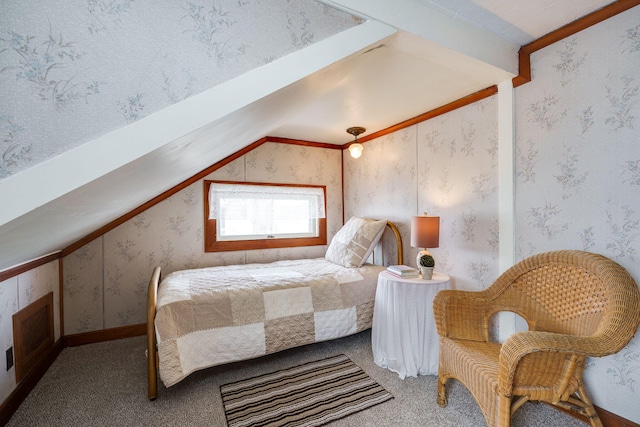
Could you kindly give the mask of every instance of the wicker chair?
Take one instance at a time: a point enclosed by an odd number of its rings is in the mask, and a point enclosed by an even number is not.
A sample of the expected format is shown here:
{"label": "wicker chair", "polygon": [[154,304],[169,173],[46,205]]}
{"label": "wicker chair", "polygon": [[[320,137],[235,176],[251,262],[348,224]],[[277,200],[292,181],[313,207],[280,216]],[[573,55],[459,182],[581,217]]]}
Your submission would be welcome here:
{"label": "wicker chair", "polygon": [[[461,381],[470,391],[479,405],[489,426],[509,426],[512,414],[527,401],[542,401],[585,416],[593,427],[603,426],[583,386],[582,377],[585,361],[588,356],[600,357],[618,352],[633,338],[640,322],[640,292],[637,285],[624,268],[603,256],[579,251],[555,251],[533,256],[518,263],[503,274],[486,290],[478,292],[448,290],[439,292],[434,299],[434,314],[440,339],[440,352],[438,382],[438,404],[443,408],[447,403],[445,384],[450,377]],[[513,311],[527,320],[529,331],[512,334],[502,345],[489,341],[489,319],[499,311]]]}

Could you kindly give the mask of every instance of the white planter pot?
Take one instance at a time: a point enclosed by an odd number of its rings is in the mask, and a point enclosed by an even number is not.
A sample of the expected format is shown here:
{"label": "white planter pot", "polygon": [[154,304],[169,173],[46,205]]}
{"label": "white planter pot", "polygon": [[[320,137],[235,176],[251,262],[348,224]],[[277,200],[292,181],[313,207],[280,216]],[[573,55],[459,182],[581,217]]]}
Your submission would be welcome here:
{"label": "white planter pot", "polygon": [[432,279],[434,267],[423,267],[421,266],[420,268],[422,277],[423,279],[428,280]]}

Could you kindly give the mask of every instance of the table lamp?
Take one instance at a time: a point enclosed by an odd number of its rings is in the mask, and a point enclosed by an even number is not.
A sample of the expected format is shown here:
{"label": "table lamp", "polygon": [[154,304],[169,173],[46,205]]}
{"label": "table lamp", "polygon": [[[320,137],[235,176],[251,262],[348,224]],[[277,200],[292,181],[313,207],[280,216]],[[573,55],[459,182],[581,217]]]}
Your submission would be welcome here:
{"label": "table lamp", "polygon": [[419,270],[420,267],[420,260],[421,256],[427,254],[431,255],[427,248],[435,248],[439,247],[439,236],[440,216],[428,216],[425,212],[424,216],[415,216],[412,218],[411,229],[411,247],[422,248],[424,249],[418,252],[416,260],[416,265]]}

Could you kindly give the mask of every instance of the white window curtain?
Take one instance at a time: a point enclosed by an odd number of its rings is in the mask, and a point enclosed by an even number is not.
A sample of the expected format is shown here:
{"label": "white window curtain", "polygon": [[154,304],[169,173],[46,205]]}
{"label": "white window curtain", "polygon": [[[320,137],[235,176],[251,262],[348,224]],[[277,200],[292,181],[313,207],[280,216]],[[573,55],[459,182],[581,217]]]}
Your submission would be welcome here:
{"label": "white window curtain", "polygon": [[209,194],[209,218],[218,220],[218,235],[220,239],[248,236],[266,235],[270,237],[289,237],[316,233],[315,227],[318,219],[326,217],[323,188],[313,187],[300,187],[215,183],[211,183]]}

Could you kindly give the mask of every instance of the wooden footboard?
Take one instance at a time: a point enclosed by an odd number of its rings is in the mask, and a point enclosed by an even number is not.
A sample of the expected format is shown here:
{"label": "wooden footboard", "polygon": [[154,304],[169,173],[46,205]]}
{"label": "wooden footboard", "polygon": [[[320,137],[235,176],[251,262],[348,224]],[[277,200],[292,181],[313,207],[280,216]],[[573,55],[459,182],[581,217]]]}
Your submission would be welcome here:
{"label": "wooden footboard", "polygon": [[[155,320],[158,288],[161,278],[161,267],[157,266],[154,270],[150,280],[148,290],[147,313],[147,357],[148,391],[148,399],[153,400],[157,397],[158,379],[158,358],[156,337],[155,324]],[[387,222],[387,226],[391,229],[396,238],[398,264],[403,264],[403,254],[402,239],[397,227],[391,222]]]}
{"label": "wooden footboard", "polygon": [[148,398],[153,401],[157,396],[157,392],[158,358],[156,342],[155,319],[158,287],[161,277],[161,267],[159,266],[154,269],[148,288],[147,315],[147,360],[148,382]]}

